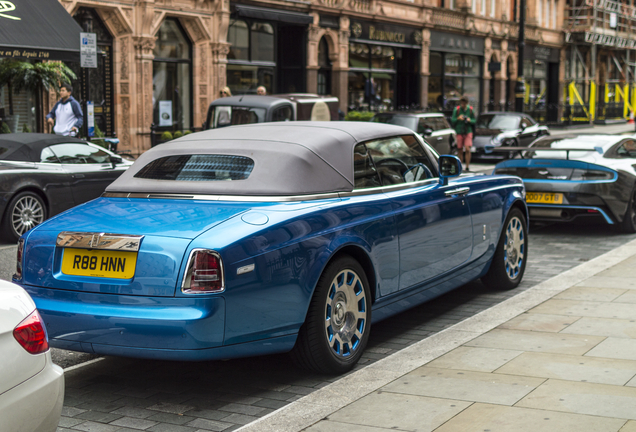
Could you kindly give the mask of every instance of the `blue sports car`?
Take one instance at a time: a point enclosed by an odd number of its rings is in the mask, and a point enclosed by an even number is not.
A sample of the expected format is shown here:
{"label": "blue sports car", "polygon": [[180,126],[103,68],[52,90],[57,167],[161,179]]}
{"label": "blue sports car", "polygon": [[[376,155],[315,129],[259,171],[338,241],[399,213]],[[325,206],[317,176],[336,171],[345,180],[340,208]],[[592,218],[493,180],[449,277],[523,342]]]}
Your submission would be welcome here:
{"label": "blue sports car", "polygon": [[556,137],[544,137],[533,142],[530,147],[520,148],[511,147],[507,150],[518,153],[521,157],[497,164],[493,173],[520,176],[527,187],[527,201],[531,219],[539,221],[571,221],[575,219],[594,217],[598,218],[626,233],[636,233],[636,140],[631,136],[623,136],[600,134],[573,134]]}
{"label": "blue sports car", "polygon": [[372,324],[478,278],[506,290],[519,285],[527,262],[527,214],[523,182],[515,176],[461,176],[461,164],[455,156],[439,156],[417,134],[406,128],[383,124],[344,122],[295,122],[236,126],[192,134],[146,152],[98,198],[47,221],[25,234],[19,241],[16,281],[30,293],[47,325],[51,346],[92,353],[160,359],[189,360],[223,359],[290,351],[299,365],[324,373],[341,373],[352,368],[363,353]]}

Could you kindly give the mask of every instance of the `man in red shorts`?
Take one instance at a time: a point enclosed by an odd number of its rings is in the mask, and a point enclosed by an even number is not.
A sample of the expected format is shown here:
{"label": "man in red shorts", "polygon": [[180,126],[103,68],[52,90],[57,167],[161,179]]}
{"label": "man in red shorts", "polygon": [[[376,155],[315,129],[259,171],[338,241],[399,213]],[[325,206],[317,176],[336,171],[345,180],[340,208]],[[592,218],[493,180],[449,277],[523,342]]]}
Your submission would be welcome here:
{"label": "man in red shorts", "polygon": [[466,167],[465,171],[470,171],[469,167],[471,158],[471,150],[474,126],[476,121],[472,106],[468,106],[468,100],[464,95],[460,100],[460,105],[454,108],[451,120],[451,124],[453,127],[457,134],[457,147],[461,161],[465,163]]}

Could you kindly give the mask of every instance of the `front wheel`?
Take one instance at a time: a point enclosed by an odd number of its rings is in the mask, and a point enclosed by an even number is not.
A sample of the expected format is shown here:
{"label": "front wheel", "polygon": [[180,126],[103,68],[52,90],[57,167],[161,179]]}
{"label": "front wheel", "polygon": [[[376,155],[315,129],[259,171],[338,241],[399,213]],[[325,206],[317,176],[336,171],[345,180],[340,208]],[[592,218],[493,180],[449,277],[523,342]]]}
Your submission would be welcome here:
{"label": "front wheel", "polygon": [[292,357],[297,364],[306,369],[325,374],[340,374],[351,370],[360,359],[369,338],[371,317],[371,299],[368,282],[362,266],[350,256],[341,256],[328,265],[320,278],[311,301],[305,322],[300,330],[296,344],[291,353]]}
{"label": "front wheel", "polygon": [[624,233],[636,233],[636,188],[634,188],[631,193],[626,212],[620,225],[620,231]]}
{"label": "front wheel", "polygon": [[12,199],[6,209],[2,223],[2,234],[5,239],[16,243],[21,235],[43,222],[46,218],[46,207],[41,197],[33,192],[21,192]]}
{"label": "front wheel", "polygon": [[504,224],[504,228],[499,241],[488,273],[482,277],[482,281],[487,285],[506,290],[512,289],[517,287],[521,281],[526,267],[528,248],[527,229],[526,218],[522,211],[517,208],[512,208],[509,213]]}

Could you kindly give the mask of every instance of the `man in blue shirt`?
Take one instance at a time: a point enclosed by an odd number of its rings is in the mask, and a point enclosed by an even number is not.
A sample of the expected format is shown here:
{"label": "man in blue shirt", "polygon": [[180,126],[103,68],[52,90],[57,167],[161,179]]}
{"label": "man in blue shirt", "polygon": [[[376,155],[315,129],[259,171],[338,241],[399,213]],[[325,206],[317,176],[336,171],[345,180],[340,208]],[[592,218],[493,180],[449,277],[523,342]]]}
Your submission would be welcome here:
{"label": "man in blue shirt", "polygon": [[79,102],[72,97],[72,87],[68,84],[63,84],[60,89],[60,94],[61,98],[55,105],[47,116],[47,122],[51,125],[55,124],[54,129],[55,135],[74,136],[78,134],[79,130],[83,123],[83,114]]}

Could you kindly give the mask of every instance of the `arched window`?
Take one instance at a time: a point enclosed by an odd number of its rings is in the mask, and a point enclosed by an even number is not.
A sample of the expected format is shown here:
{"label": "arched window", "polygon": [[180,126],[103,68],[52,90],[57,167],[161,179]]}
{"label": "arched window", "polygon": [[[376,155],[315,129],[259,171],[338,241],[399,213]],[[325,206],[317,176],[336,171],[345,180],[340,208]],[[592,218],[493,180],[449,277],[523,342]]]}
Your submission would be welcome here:
{"label": "arched window", "polygon": [[329,48],[326,40],[323,36],[318,45],[318,62],[319,68],[317,80],[317,93],[320,95],[326,95],[331,94],[331,70],[332,66],[329,57]]}
{"label": "arched window", "polygon": [[249,31],[246,22],[241,20],[237,20],[230,25],[228,31],[228,41],[231,45],[229,54],[228,55],[228,59],[237,60],[249,60]]}
{"label": "arched window", "polygon": [[154,50],[153,73],[153,100],[154,122],[157,127],[175,130],[183,130],[192,128],[192,87],[191,83],[192,77],[192,53],[191,44],[177,19],[168,18],[163,23],[158,32]]}

